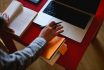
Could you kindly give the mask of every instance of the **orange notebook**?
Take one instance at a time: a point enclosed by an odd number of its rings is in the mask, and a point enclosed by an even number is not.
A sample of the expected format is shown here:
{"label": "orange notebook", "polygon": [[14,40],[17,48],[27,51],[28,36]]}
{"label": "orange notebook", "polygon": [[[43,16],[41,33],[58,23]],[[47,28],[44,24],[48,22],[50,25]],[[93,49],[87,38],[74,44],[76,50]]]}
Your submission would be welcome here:
{"label": "orange notebook", "polygon": [[[56,36],[56,37],[53,38],[46,46],[43,51],[42,56],[43,57],[47,59],[51,59],[51,58],[55,53],[55,52],[59,51],[59,49],[63,44],[65,40],[65,38]],[[62,47],[61,50],[62,52]]]}
{"label": "orange notebook", "polygon": [[65,44],[61,44],[63,45],[59,48],[59,52],[62,54],[60,55],[64,55],[66,52],[68,48],[67,49],[67,44],[63,43]]}

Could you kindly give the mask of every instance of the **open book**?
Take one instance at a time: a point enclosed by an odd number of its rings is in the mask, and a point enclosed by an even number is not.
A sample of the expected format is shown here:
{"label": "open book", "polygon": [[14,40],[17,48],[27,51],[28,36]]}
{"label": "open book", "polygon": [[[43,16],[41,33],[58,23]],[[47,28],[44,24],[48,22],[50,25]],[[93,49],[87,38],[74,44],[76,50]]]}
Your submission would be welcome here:
{"label": "open book", "polygon": [[42,59],[49,64],[52,65],[56,62],[61,55],[64,55],[67,50],[67,45],[63,42],[65,42],[65,38],[56,36],[56,37],[51,40],[45,47],[43,50],[43,52],[41,56]]}
{"label": "open book", "polygon": [[3,13],[6,13],[9,17],[10,21],[9,28],[13,29],[15,33],[17,36],[21,36],[22,34],[29,25],[34,18],[37,14],[38,13],[34,11],[25,7],[23,7],[23,6],[20,2],[16,1],[12,1],[11,3]]}

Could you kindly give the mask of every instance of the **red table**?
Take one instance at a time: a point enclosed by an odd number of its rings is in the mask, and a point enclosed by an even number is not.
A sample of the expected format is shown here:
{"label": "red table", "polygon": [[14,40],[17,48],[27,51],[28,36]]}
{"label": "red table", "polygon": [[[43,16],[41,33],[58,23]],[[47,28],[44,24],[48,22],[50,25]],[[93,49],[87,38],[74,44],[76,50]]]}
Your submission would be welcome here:
{"label": "red table", "polygon": [[[101,0],[98,10],[94,19],[89,29],[88,30],[88,31],[85,36],[83,41],[81,42],[83,43],[78,43],[70,39],[66,38],[66,42],[68,46],[68,50],[66,54],[57,61],[57,63],[63,66],[63,68],[64,66],[66,70],[76,70],[77,67],[81,59],[84,54],[84,53],[86,50],[86,49],[92,40],[96,35],[96,33],[97,33],[99,29],[102,24],[104,17],[104,0]],[[35,39],[38,35],[41,29],[39,26],[33,23],[30,25],[30,26],[23,35],[22,34],[21,41],[26,45],[27,45]],[[47,0],[42,0],[40,4],[39,5],[35,5],[26,1],[27,0],[19,0],[22,4],[23,2],[23,5],[38,12],[39,12],[39,11],[45,3],[46,1]]]}

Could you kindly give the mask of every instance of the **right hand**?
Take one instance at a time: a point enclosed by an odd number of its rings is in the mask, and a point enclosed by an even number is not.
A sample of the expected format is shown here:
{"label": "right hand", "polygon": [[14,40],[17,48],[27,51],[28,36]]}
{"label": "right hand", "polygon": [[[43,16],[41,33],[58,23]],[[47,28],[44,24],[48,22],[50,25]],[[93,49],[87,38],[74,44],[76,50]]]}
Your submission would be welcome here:
{"label": "right hand", "polygon": [[39,36],[44,38],[47,42],[49,41],[57,35],[63,32],[64,30],[63,31],[63,26],[60,25],[62,24],[58,24],[54,22],[52,22],[43,29],[42,30],[39,35]]}

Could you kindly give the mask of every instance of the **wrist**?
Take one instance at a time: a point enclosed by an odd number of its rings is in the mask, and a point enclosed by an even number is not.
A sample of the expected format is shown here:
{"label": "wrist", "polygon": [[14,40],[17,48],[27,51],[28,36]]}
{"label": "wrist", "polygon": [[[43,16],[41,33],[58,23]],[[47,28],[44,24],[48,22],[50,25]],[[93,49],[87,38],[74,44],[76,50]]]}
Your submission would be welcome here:
{"label": "wrist", "polygon": [[40,38],[46,42],[47,44],[47,39],[46,38],[42,36],[38,36],[38,38]]}

